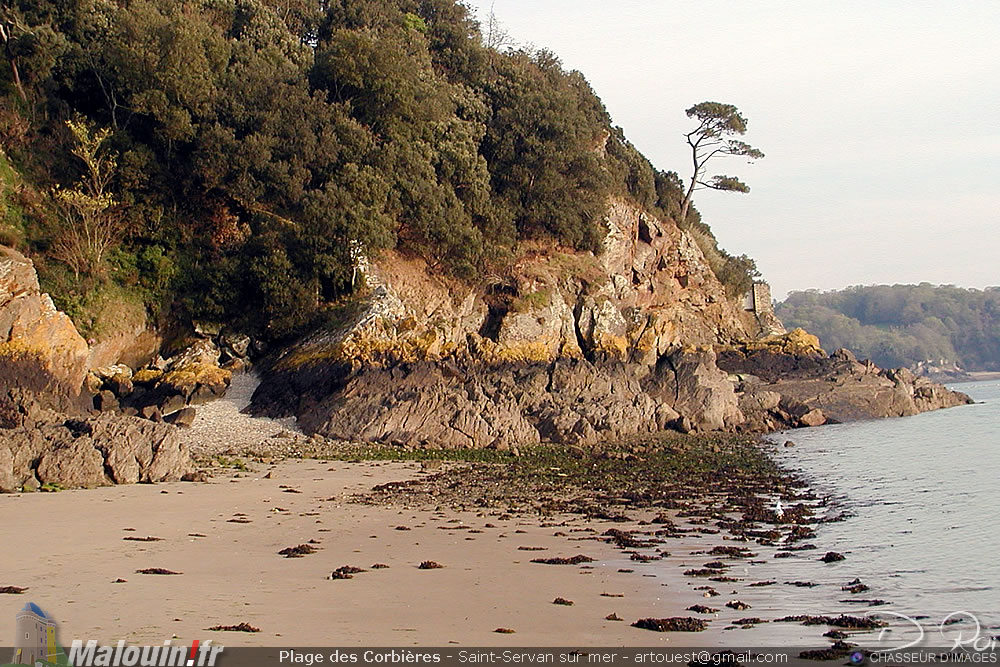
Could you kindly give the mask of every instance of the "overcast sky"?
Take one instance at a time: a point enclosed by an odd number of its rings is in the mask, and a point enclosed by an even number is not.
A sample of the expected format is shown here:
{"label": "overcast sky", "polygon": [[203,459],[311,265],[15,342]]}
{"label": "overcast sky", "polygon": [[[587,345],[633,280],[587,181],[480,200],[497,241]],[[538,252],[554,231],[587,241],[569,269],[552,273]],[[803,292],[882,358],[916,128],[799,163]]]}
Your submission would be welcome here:
{"label": "overcast sky", "polygon": [[766,158],[750,166],[738,158],[719,159],[708,172],[738,175],[753,188],[749,195],[708,191],[697,192],[695,203],[727,251],[752,255],[779,299],[791,290],[839,288],[856,284],[929,282],[977,288],[1000,282],[1000,2],[878,1],[556,0],[469,0],[484,26],[491,4],[500,23],[520,44],[552,49],[568,68],[582,71],[628,138],[660,169],[677,171],[687,181],[690,159],[683,135],[693,127],[683,110],[702,100],[735,104],[750,121],[745,140],[764,151]]}

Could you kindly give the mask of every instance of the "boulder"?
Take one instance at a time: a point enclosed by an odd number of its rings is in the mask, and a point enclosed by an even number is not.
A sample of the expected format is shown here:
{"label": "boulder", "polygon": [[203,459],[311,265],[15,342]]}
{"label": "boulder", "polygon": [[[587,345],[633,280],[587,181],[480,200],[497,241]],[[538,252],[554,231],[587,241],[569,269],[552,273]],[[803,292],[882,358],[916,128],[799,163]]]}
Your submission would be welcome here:
{"label": "boulder", "polygon": [[89,488],[105,484],[104,458],[98,450],[94,448],[87,437],[76,438],[71,435],[69,439],[63,438],[55,442],[52,447],[41,456],[36,472],[37,476],[43,487],[47,484],[64,488]]}
{"label": "boulder", "polygon": [[[691,422],[691,430],[725,430],[744,422],[744,417],[739,408],[734,385],[728,374],[717,368],[715,352],[710,348],[680,350],[665,358],[666,363],[673,375],[673,381],[666,394],[661,393],[660,397]],[[672,401],[669,393],[669,389],[673,390]]]}
{"label": "boulder", "polygon": [[112,391],[105,389],[96,394],[93,399],[94,409],[103,412],[110,412],[119,409],[120,405],[118,399]]}
{"label": "boulder", "polygon": [[119,378],[127,380],[131,380],[133,376],[131,368],[123,364],[116,364],[111,366],[94,368],[90,371],[99,378],[102,382],[106,382],[112,379]]}
{"label": "boulder", "polygon": [[218,366],[221,351],[211,338],[202,338],[197,340],[181,352],[167,359],[165,368],[167,372],[195,366]]}
{"label": "boulder", "polygon": [[178,394],[172,394],[160,400],[162,401],[156,406],[160,414],[167,414],[175,412],[185,407],[186,403],[185,396]]}
{"label": "boulder", "polygon": [[174,366],[162,376],[156,386],[156,390],[165,395],[180,395],[186,401],[197,400],[202,402],[223,396],[231,383],[232,373],[213,363],[198,363],[184,366]]}
{"label": "boulder", "polygon": [[839,348],[830,355],[832,359],[844,361],[851,363],[857,363],[858,361],[854,353],[845,348]]}
{"label": "boulder", "polygon": [[163,416],[158,406],[154,405],[148,405],[138,409],[139,416],[150,421],[159,422],[163,421]]}
{"label": "boulder", "polygon": [[822,425],[826,423],[826,418],[822,411],[818,409],[812,409],[807,412],[798,418],[799,424],[806,427],[814,427]]}
{"label": "boulder", "polygon": [[245,359],[249,354],[251,343],[250,337],[241,333],[227,331],[222,334],[220,338],[222,349],[230,358]]}
{"label": "boulder", "polygon": [[176,481],[193,470],[190,454],[178,437],[175,427],[133,417],[102,415],[82,420],[67,419],[1,431],[4,444],[0,446],[0,491],[12,491],[37,485],[64,488],[90,487],[116,483]]}
{"label": "boulder", "polygon": [[[69,317],[56,309],[49,295],[41,293],[32,261],[12,249],[0,245],[0,365],[11,364],[36,363],[47,378],[51,378],[50,386],[39,387],[40,390],[63,392],[78,396],[87,372],[88,345],[77,331]],[[23,375],[28,384],[41,382],[41,378]]]}

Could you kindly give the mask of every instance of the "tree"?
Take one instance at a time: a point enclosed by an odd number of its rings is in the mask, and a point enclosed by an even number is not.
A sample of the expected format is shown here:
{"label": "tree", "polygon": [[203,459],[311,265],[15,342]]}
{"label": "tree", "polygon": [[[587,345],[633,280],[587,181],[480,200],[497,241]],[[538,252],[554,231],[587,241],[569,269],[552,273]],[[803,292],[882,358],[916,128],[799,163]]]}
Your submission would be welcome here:
{"label": "tree", "polygon": [[73,134],[76,144],[71,152],[84,163],[85,171],[81,181],[73,187],[64,189],[57,186],[52,192],[63,216],[63,227],[54,245],[56,256],[73,270],[77,279],[82,272],[98,278],[103,277],[104,261],[109,251],[121,242],[126,228],[126,222],[120,211],[119,203],[110,190],[110,183],[117,167],[117,156],[101,148],[111,133],[107,128],[96,131],[84,120],[67,120],[66,124]]}
{"label": "tree", "polygon": [[733,137],[745,135],[747,127],[747,120],[734,105],[724,104],[716,102],[702,102],[686,110],[686,115],[697,120],[699,124],[695,129],[685,135],[692,152],[693,171],[689,185],[682,201],[679,222],[683,223],[686,218],[693,194],[696,189],[706,188],[744,193],[749,192],[749,187],[735,176],[716,175],[707,180],[703,180],[707,162],[717,156],[745,156],[750,162],[764,157],[763,152]]}

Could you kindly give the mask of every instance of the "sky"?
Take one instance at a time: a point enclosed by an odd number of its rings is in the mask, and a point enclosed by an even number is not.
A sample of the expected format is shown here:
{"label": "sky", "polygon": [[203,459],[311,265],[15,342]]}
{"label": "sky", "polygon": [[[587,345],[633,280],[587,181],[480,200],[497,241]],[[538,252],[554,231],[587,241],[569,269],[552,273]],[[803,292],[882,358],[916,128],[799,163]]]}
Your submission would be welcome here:
{"label": "sky", "polygon": [[1000,1],[794,0],[466,0],[485,27],[491,7],[499,23],[519,45],[553,50],[567,69],[580,69],[631,142],[659,169],[677,171],[686,182],[690,175],[690,154],[683,135],[695,126],[683,111],[701,101],[735,104],[749,121],[745,140],[767,155],[750,166],[740,157],[717,158],[706,172],[737,175],[751,187],[750,194],[696,191],[695,204],[726,250],[753,257],[777,299],[794,290],[843,288],[851,285],[929,282],[979,288],[1000,283]]}

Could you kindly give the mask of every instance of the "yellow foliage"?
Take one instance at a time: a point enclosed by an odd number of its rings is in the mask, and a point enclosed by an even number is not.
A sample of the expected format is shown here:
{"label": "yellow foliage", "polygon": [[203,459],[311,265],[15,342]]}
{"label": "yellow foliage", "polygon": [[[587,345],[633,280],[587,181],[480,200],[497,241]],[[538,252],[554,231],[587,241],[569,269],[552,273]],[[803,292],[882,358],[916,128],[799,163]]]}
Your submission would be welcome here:
{"label": "yellow foliage", "polygon": [[628,343],[625,337],[605,332],[601,332],[594,340],[594,351],[623,360],[626,359],[628,350]]}
{"label": "yellow foliage", "polygon": [[533,341],[519,344],[498,346],[487,356],[487,360],[496,363],[511,363],[546,362],[551,360],[551,355],[548,346],[541,342]]}

